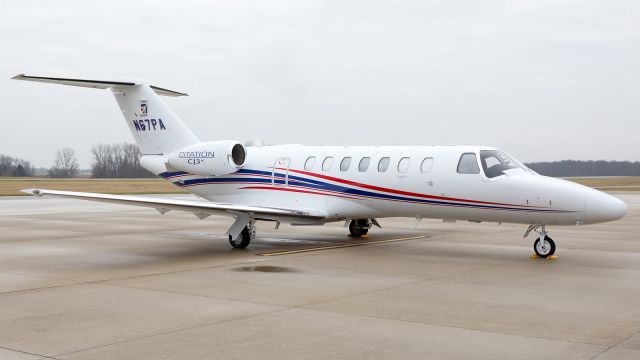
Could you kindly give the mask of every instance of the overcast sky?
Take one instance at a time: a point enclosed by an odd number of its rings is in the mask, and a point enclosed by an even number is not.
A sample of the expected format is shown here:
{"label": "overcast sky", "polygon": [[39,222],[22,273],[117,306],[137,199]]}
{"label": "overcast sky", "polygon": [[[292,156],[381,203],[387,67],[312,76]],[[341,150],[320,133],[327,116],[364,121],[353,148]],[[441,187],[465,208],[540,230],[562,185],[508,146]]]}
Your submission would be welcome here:
{"label": "overcast sky", "polygon": [[201,139],[262,140],[267,143],[378,145],[476,144],[500,147],[523,161],[578,159],[640,160],[640,1],[305,1],[301,0],[281,1],[21,1],[1,0],[0,5],[0,153],[31,160],[35,165],[49,167],[56,149],[67,146],[75,149],[82,168],[91,166],[90,148],[93,144],[134,141],[109,91],[13,81],[10,77],[20,74],[112,80],[125,77],[140,77],[158,86],[189,93],[190,97],[164,98]]}

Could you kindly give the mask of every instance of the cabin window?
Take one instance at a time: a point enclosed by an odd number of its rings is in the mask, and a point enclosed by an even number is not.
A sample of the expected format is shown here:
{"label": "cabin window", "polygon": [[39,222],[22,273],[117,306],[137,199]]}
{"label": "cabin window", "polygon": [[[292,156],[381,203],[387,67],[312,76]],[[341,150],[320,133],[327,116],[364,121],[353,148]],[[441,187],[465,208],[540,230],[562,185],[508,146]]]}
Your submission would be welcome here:
{"label": "cabin window", "polygon": [[421,164],[421,172],[424,173],[429,173],[433,165],[433,163],[434,159],[431,157],[428,157],[424,158]]}
{"label": "cabin window", "polygon": [[389,166],[390,162],[390,158],[388,157],[385,157],[381,158],[378,164],[378,171],[381,172],[386,172]]}
{"label": "cabin window", "polygon": [[329,171],[331,168],[333,161],[333,157],[326,157],[323,162],[322,165],[322,170],[325,171]]}
{"label": "cabin window", "polygon": [[477,159],[475,153],[464,153],[460,158],[458,165],[457,172],[461,174],[479,174],[480,170],[478,166]]}
{"label": "cabin window", "polygon": [[370,162],[371,158],[369,157],[364,157],[360,160],[359,164],[358,169],[360,172],[366,172],[368,169]]}
{"label": "cabin window", "polygon": [[306,161],[304,167],[306,171],[308,171],[312,170],[314,166],[316,161],[316,157],[314,156],[310,156]]}
{"label": "cabin window", "polygon": [[402,157],[398,163],[397,169],[399,173],[406,173],[408,170],[410,163],[410,158],[408,157]]}
{"label": "cabin window", "polygon": [[352,159],[351,157],[344,157],[341,162],[340,165],[340,171],[344,172],[348,171],[351,163]]}

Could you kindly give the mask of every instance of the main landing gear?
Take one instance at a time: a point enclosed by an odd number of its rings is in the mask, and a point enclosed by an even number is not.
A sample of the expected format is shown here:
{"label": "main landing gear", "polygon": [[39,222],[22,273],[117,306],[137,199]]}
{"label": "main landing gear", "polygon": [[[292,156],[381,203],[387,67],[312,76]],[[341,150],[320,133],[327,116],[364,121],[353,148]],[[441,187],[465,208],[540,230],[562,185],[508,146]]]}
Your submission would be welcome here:
{"label": "main landing gear", "polygon": [[372,225],[368,219],[359,219],[355,220],[350,220],[349,227],[350,237],[354,237],[359,238],[365,236],[368,232]]}
{"label": "main landing gear", "polygon": [[250,244],[251,240],[255,238],[256,234],[256,230],[255,221],[253,218],[246,215],[241,215],[236,218],[236,220],[227,232],[229,237],[229,243],[233,248],[244,249]]}
{"label": "main landing gear", "polygon": [[234,248],[238,248],[243,249],[247,247],[250,243],[251,239],[249,227],[245,227],[237,237],[233,238],[232,235],[229,235],[229,241],[230,245]]}
{"label": "main landing gear", "polygon": [[[363,237],[367,235],[370,228],[374,225],[380,228],[382,227],[375,218],[370,219],[359,219],[351,220],[348,224],[350,235],[348,236],[358,238]],[[345,225],[346,227],[346,222]]]}
{"label": "main landing gear", "polygon": [[535,241],[533,246],[535,252],[538,257],[543,258],[547,258],[554,255],[556,248],[555,242],[548,236],[545,225],[535,225],[531,224],[524,235],[525,239],[531,231],[535,231],[539,235]]}

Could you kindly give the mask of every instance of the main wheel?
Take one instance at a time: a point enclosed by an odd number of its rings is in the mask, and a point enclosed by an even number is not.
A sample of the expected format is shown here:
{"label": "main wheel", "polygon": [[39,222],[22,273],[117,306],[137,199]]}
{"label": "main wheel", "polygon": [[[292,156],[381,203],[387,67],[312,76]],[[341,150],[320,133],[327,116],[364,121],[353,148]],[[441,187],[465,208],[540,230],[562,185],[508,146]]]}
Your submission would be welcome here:
{"label": "main wheel", "polygon": [[229,242],[233,248],[246,248],[249,244],[251,240],[249,231],[248,227],[245,227],[240,234],[237,239],[233,239],[231,235],[229,237]]}
{"label": "main wheel", "polygon": [[351,238],[352,237],[361,237],[367,234],[369,229],[368,228],[368,222],[369,221],[360,219],[358,220],[352,220],[349,224],[349,229]]}
{"label": "main wheel", "polygon": [[556,247],[554,241],[550,237],[545,235],[544,239],[542,241],[539,237],[534,243],[534,250],[537,256],[542,258],[546,258],[554,254]]}

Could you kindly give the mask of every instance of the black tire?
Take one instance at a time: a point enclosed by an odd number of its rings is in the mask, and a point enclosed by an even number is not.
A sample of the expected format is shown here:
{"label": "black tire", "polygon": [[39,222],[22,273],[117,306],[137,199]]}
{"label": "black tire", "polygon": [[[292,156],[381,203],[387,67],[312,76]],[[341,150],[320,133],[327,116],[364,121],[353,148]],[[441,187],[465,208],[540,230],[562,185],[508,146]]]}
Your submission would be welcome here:
{"label": "black tire", "polygon": [[545,236],[544,240],[546,244],[540,244],[540,237],[534,243],[534,250],[537,256],[542,258],[546,258],[555,254],[556,246],[553,240],[549,236]]}
{"label": "black tire", "polygon": [[368,223],[367,220],[363,220],[361,219],[359,220],[352,220],[349,224],[350,237],[361,237],[367,234],[369,229],[367,227]]}
{"label": "black tire", "polygon": [[242,249],[246,248],[250,243],[251,240],[249,230],[246,226],[242,231],[237,239],[233,240],[230,234],[229,237],[229,242],[230,244],[233,248]]}

